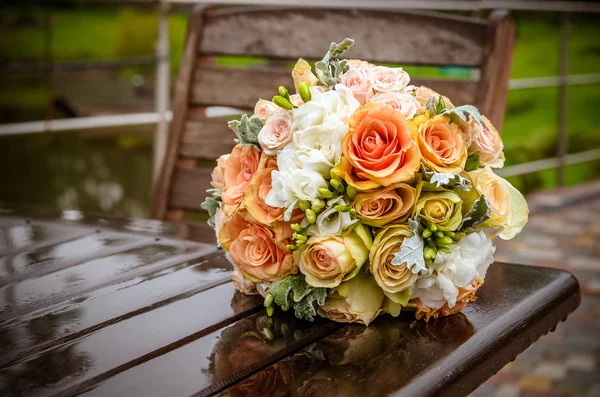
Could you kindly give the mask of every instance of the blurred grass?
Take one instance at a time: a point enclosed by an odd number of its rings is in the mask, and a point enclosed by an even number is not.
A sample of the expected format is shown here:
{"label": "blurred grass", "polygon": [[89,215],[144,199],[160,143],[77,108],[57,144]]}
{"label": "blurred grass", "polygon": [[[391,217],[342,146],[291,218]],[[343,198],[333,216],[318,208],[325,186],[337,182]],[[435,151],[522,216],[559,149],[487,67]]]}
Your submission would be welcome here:
{"label": "blurred grass", "polygon": [[[130,56],[153,55],[157,32],[157,17],[155,11],[128,8],[75,6],[71,8],[55,8],[51,14],[53,30],[52,44],[53,58],[58,61],[89,59],[113,59]],[[502,132],[508,165],[555,156],[558,125],[558,88],[542,88],[538,89],[516,90],[509,92],[506,118]],[[557,14],[540,14],[514,13],[517,23],[518,39],[512,64],[511,79],[558,75],[559,55],[560,22]],[[43,60],[43,13],[39,10],[7,8],[0,14],[0,35],[12,39],[0,41],[0,60],[15,60],[26,61]],[[600,147],[599,115],[595,107],[600,101],[599,85],[569,87],[568,108],[569,149],[571,153]],[[597,16],[571,15],[569,74],[600,73],[600,20]],[[46,91],[38,86],[22,89],[11,85],[0,90],[0,106],[9,105],[13,108],[32,108],[44,106]],[[172,13],[169,18],[172,73],[177,74],[183,50],[187,20],[187,14]],[[510,179],[518,186],[527,191],[543,187],[553,187],[556,171],[549,170]],[[414,76],[469,78],[470,69],[461,68],[409,67],[405,69]],[[567,182],[571,184],[600,177],[599,161],[567,168]],[[261,60],[236,57],[222,57],[219,63],[240,66],[256,63],[260,64]],[[126,73],[135,73],[135,67]]]}

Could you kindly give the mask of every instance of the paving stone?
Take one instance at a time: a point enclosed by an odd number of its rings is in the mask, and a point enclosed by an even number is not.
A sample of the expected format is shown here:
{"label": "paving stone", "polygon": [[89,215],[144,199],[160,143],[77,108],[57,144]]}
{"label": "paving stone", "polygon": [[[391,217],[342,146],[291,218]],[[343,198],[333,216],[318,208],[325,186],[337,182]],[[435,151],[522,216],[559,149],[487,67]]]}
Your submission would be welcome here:
{"label": "paving stone", "polygon": [[516,384],[501,384],[496,390],[494,396],[497,397],[519,397],[520,393],[520,389],[518,385]]}
{"label": "paving stone", "polygon": [[567,369],[565,363],[547,362],[539,363],[533,373],[535,375],[544,377],[549,378],[555,380],[560,380],[564,379],[567,373]]}
{"label": "paving stone", "polygon": [[593,356],[589,355],[572,355],[567,358],[565,363],[566,367],[570,369],[576,369],[584,371],[592,371],[596,366],[596,361]]}
{"label": "paving stone", "polygon": [[551,379],[542,376],[530,375],[525,375],[520,378],[518,384],[520,388],[525,390],[544,391],[548,391],[551,385]]}

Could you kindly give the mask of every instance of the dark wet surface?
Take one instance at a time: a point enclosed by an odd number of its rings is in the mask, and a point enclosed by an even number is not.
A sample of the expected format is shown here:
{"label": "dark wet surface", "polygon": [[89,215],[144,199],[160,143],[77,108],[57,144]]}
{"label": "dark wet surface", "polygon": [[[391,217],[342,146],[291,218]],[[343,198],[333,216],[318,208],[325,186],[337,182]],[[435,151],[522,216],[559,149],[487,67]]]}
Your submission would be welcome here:
{"label": "dark wet surface", "polygon": [[83,394],[98,396],[114,395],[167,396],[191,395],[270,396],[371,396],[385,395],[395,391],[407,396],[467,394],[574,309],[579,299],[577,284],[568,273],[541,268],[493,264],[477,301],[460,314],[427,323],[416,321],[410,312],[397,318],[381,317],[370,327],[339,324],[321,319],[313,323],[297,320],[289,313],[276,312],[270,320],[266,315],[260,298],[237,294],[229,278],[230,265],[214,245],[178,238],[194,236],[209,241],[209,233],[164,223],[144,220],[118,220],[91,216],[75,211],[62,212],[10,208],[0,205],[0,234],[4,237],[0,260],[0,396],[72,395]]}

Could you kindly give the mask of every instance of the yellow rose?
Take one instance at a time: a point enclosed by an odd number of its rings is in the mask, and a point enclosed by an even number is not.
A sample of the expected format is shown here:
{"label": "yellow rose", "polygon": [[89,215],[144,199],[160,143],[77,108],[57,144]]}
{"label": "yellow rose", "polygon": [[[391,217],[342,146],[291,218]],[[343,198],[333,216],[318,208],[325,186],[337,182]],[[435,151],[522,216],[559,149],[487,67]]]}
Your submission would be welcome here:
{"label": "yellow rose", "polygon": [[416,193],[416,189],[405,183],[397,183],[386,188],[378,189],[373,191],[361,192],[357,194],[354,199],[353,206],[359,218],[363,224],[375,227],[382,227],[403,222],[407,220],[411,213],[415,202]]}
{"label": "yellow rose", "polygon": [[423,162],[427,166],[437,172],[459,174],[464,168],[467,157],[467,150],[462,137],[462,133],[458,125],[450,122],[450,116],[446,115],[438,115],[428,120],[419,126],[417,139]]}
{"label": "yellow rose", "polygon": [[487,197],[491,208],[491,216],[489,220],[485,222],[485,225],[495,228],[500,228],[499,237],[505,240],[511,239],[520,232],[527,222],[529,212],[527,203],[522,194],[507,181],[494,173],[488,165],[483,168],[469,172],[470,177],[476,190]]}
{"label": "yellow rose", "polygon": [[382,289],[377,285],[372,276],[364,272],[360,272],[354,278],[341,284],[332,294],[328,296],[324,304],[317,309],[319,315],[337,322],[353,323],[354,322],[367,325],[374,320],[379,313],[384,312],[388,313],[395,317],[399,315],[401,309],[401,305],[386,298]]}
{"label": "yellow rose", "polygon": [[356,225],[350,232],[340,235],[312,236],[307,242],[296,254],[300,271],[306,276],[306,281],[310,286],[331,288],[339,286],[341,282],[353,278],[359,271],[368,258],[369,251],[372,244],[372,239],[369,232],[360,224]]}
{"label": "yellow rose", "polygon": [[[413,273],[404,263],[397,265],[391,263],[402,244],[405,238],[412,237],[413,234],[407,225],[393,225],[380,232],[375,238],[369,256],[370,266],[370,270],[379,286],[386,292],[393,294],[405,291],[413,285],[417,278],[417,274]],[[405,298],[408,298],[408,293]]]}
{"label": "yellow rose", "polygon": [[417,187],[417,199],[412,216],[417,215],[431,224],[435,224],[440,231],[455,231],[460,225],[462,221],[462,201],[458,194],[453,191],[435,187],[435,185],[425,182],[421,182]]}

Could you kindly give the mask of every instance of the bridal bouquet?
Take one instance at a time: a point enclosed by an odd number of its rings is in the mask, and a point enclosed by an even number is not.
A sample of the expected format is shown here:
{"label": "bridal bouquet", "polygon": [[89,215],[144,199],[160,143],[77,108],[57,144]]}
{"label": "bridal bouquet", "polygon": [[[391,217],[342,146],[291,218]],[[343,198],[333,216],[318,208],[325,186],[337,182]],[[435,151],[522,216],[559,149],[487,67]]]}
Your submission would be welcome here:
{"label": "bridal bouquet", "polygon": [[275,305],[284,310],[293,309],[297,317],[313,321],[315,314],[340,322],[357,322],[367,325],[381,313],[397,316],[402,309],[416,311],[416,317],[428,319],[456,313],[475,298],[476,291],[483,283],[487,268],[493,261],[493,238],[511,239],[524,227],[528,217],[527,203],[519,192],[491,169],[504,166],[502,138],[489,120],[470,105],[455,107],[449,99],[426,87],[409,86],[409,75],[401,68],[378,66],[362,61],[337,58],[354,43],[350,38],[332,45],[324,58],[313,66],[300,58],[292,71],[295,95],[282,86],[271,101],[259,99],[252,115],[228,123],[238,138],[231,153],[220,157],[212,175],[212,188],[203,206],[208,212],[219,242],[234,266],[233,280],[240,292],[263,294],[268,314],[272,313]]}

